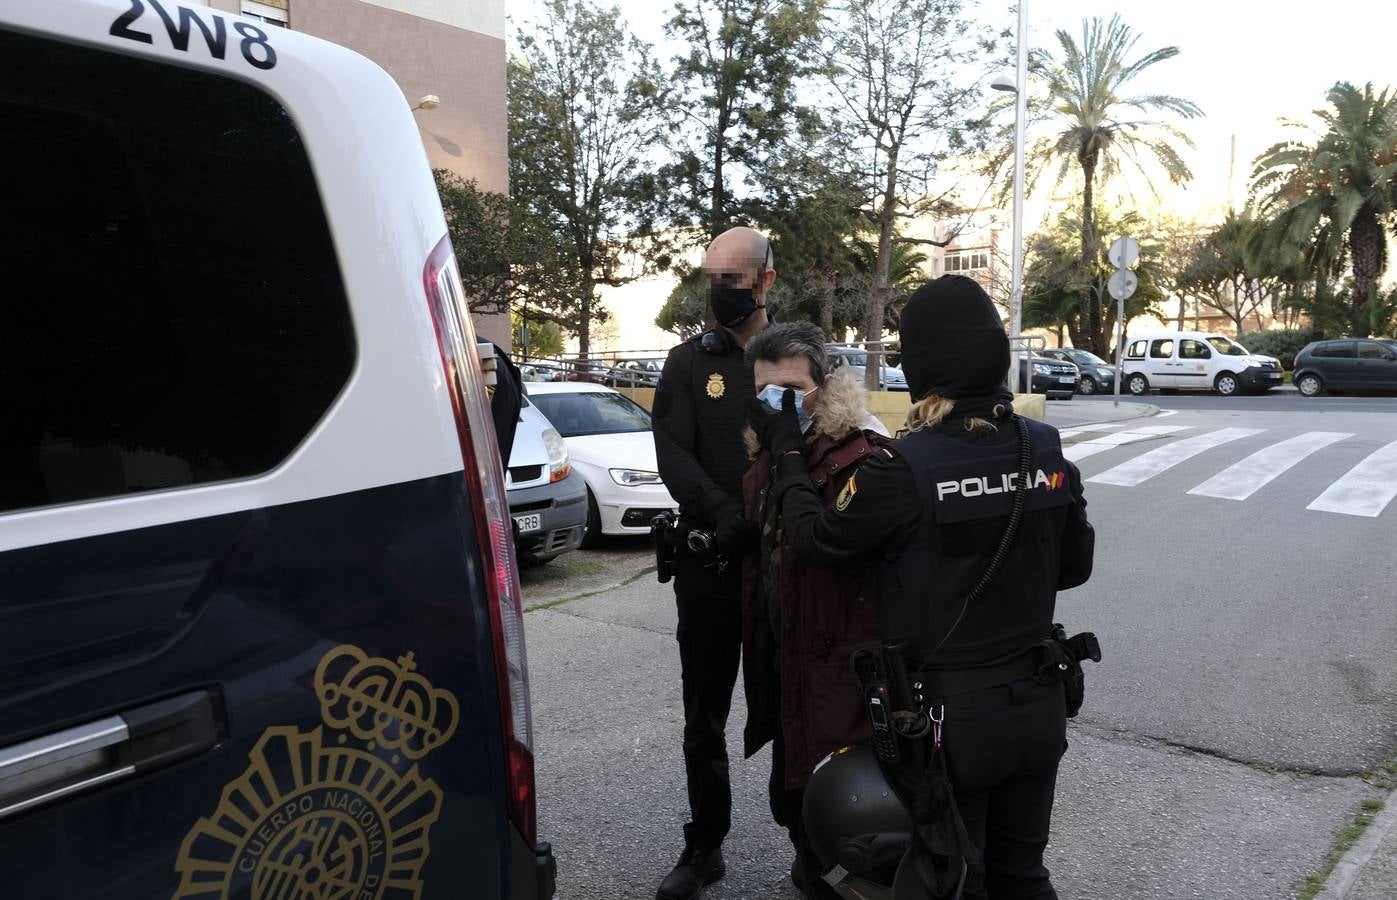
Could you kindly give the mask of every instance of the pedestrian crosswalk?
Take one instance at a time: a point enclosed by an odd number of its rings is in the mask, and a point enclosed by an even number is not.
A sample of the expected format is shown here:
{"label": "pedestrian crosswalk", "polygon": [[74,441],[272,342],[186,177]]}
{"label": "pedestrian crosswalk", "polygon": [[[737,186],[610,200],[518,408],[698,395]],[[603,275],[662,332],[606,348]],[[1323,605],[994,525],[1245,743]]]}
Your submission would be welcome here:
{"label": "pedestrian crosswalk", "polygon": [[[1320,464],[1326,451],[1346,451],[1345,465],[1353,459],[1355,446],[1369,451],[1317,495],[1305,508],[1317,512],[1366,517],[1379,517],[1397,497],[1397,440],[1370,451],[1352,432],[1326,431],[1287,432],[1281,429],[1234,427],[1208,428],[1195,425],[1149,425],[1130,422],[1083,426],[1062,430],[1065,457],[1075,462],[1147,442],[1142,451],[1120,462],[1118,453],[1110,465],[1084,479],[1088,483],[1134,488],[1171,471],[1189,473],[1199,470],[1200,482],[1185,491],[1189,495],[1243,502],[1263,492],[1285,473],[1310,465],[1332,474],[1334,463]],[[1251,452],[1241,456],[1227,446],[1242,441]],[[1257,450],[1258,440],[1266,442]]]}
{"label": "pedestrian crosswalk", "polygon": [[1370,454],[1327,489],[1306,509],[1377,517],[1397,494],[1397,440]]}
{"label": "pedestrian crosswalk", "polygon": [[[1156,425],[1158,426],[1141,426],[1128,431],[1120,431],[1112,433],[1102,433],[1067,446],[1063,449],[1065,456],[1074,462],[1123,445],[1161,437],[1181,431],[1187,430],[1187,426]],[[1071,432],[1063,432],[1064,437],[1070,436]]]}
{"label": "pedestrian crosswalk", "polygon": [[1235,428],[1226,428],[1171,442],[1086,480],[1093,482],[1124,486],[1135,486],[1197,455],[1220,445],[1261,433],[1261,429]]}
{"label": "pedestrian crosswalk", "polygon": [[1244,500],[1310,455],[1334,443],[1355,436],[1350,433],[1314,431],[1304,433],[1263,448],[1224,470],[1188,492],[1197,495],[1237,500]]}

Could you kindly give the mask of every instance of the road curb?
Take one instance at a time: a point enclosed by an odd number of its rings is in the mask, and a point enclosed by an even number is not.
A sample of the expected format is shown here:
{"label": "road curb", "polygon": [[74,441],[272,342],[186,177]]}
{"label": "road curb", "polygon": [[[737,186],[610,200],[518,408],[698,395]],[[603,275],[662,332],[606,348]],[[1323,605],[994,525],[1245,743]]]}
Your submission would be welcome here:
{"label": "road curb", "polygon": [[1339,861],[1315,900],[1343,900],[1351,891],[1365,867],[1372,859],[1386,838],[1397,826],[1397,791],[1393,791],[1387,798],[1383,810],[1374,818],[1358,841]]}
{"label": "road curb", "polygon": [[1158,414],[1161,410],[1157,405],[1136,401],[1125,401],[1137,406],[1142,407],[1143,411],[1134,414],[1116,418],[1096,419],[1079,423],[1075,422],[1070,424],[1054,425],[1062,429],[1070,429],[1121,422],[1127,422],[1136,419],[1150,417]]}

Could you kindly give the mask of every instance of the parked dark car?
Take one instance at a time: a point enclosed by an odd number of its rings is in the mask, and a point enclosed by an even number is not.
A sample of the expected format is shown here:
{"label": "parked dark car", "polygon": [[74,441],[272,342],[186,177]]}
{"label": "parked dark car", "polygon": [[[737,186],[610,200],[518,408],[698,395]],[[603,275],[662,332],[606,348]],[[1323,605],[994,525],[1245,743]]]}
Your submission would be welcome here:
{"label": "parked dark car", "polygon": [[1328,391],[1350,391],[1397,392],[1397,339],[1356,339],[1347,338],[1311,342],[1296,355],[1292,381],[1303,396],[1316,396]]}
{"label": "parked dark car", "polygon": [[1074,363],[1080,371],[1080,379],[1078,383],[1078,392],[1085,395],[1114,391],[1116,372],[1116,368],[1089,351],[1072,348],[1056,348],[1039,351],[1038,356]]}
{"label": "parked dark car", "polygon": [[661,358],[648,358],[646,359],[630,359],[618,361],[610,370],[605,382],[608,387],[657,387],[665,360]]}
{"label": "parked dark car", "polygon": [[[1074,363],[1035,354],[1019,365],[1031,365],[1031,392],[1045,394],[1048,399],[1070,400],[1077,390],[1080,376],[1078,368]],[[1024,381],[1021,368],[1016,384],[1021,386]]]}

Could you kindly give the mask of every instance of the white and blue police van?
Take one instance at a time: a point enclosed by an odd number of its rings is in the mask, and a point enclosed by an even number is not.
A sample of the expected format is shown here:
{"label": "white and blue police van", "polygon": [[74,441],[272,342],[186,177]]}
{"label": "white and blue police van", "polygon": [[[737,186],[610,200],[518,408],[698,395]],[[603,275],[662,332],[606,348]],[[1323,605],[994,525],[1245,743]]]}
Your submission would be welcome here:
{"label": "white and blue police van", "polygon": [[25,900],[547,898],[555,891],[551,848],[537,839],[529,683],[511,523],[480,364],[439,200],[408,104],[391,78],[365,58],[320,40],[171,0],[4,0],[0,15],[0,597],[0,896]]}

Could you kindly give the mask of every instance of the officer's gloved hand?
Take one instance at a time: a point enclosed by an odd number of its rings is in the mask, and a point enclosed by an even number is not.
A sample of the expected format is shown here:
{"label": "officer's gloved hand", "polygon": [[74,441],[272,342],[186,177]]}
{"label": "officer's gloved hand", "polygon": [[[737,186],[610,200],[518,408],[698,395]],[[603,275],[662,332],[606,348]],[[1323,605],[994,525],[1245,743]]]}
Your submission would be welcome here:
{"label": "officer's gloved hand", "polygon": [[782,395],[782,409],[777,413],[761,400],[753,399],[748,404],[749,414],[748,421],[763,447],[775,458],[794,452],[804,454],[809,447],[801,430],[795,404],[794,391],[788,388]]}
{"label": "officer's gloved hand", "polygon": [[729,556],[740,556],[757,550],[760,534],[758,527],[743,515],[740,504],[733,502],[725,505],[717,517],[714,536],[718,549]]}

